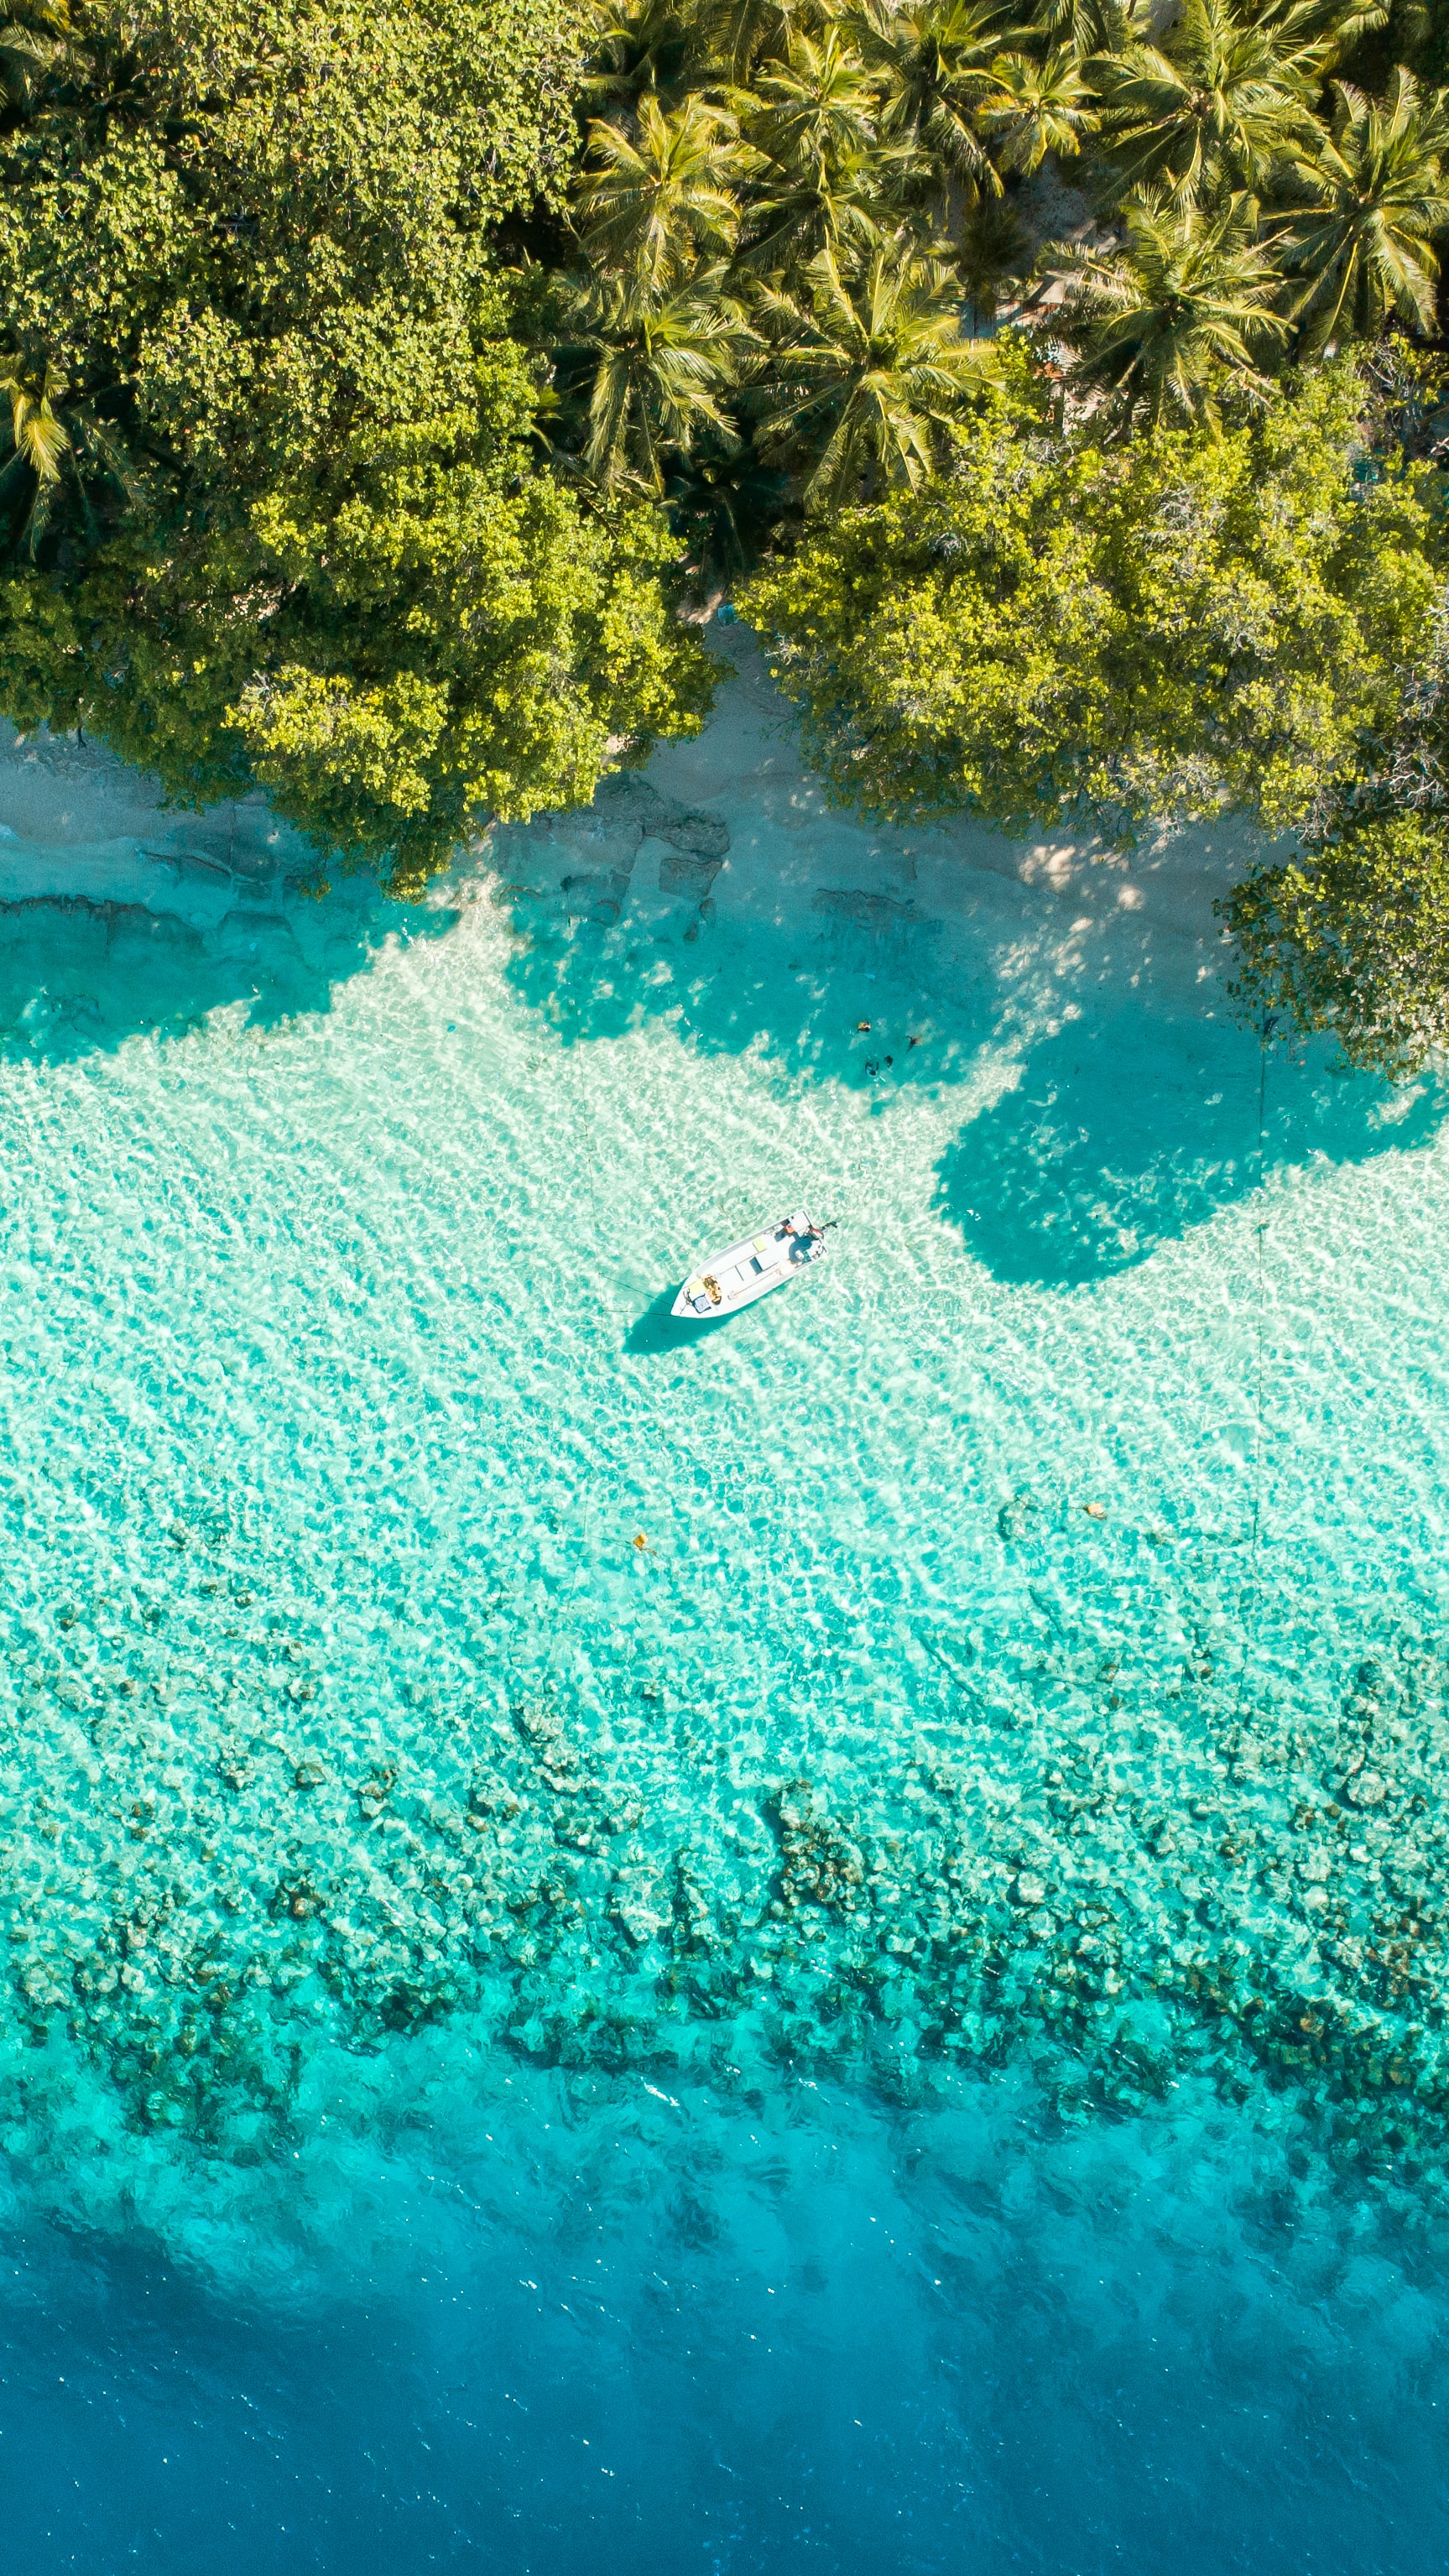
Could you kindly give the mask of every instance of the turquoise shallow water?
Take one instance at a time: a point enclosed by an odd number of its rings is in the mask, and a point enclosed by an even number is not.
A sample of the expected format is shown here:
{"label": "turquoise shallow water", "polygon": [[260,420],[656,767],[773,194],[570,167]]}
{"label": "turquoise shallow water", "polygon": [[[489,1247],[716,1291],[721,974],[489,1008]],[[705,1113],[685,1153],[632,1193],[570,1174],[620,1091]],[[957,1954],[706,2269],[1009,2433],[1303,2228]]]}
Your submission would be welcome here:
{"label": "turquoise shallow water", "polygon": [[[50,900],[8,907],[0,983],[5,1363],[0,2108],[9,2178],[4,2376],[22,2565],[573,2566],[1021,2566],[1404,2567],[1443,2559],[1444,2257],[1444,1148],[1434,1087],[1394,1101],[1194,1009],[1139,1006],[1127,979],[1075,1019],[1028,1007],[994,933],[967,976],[940,974],[926,934],[839,904],[795,918],[641,923],[479,884],[401,917],[354,888],[214,916]],[[801,1198],[840,1226],[821,1271],[722,1330],[681,1338],[667,1296],[702,1245]]]}

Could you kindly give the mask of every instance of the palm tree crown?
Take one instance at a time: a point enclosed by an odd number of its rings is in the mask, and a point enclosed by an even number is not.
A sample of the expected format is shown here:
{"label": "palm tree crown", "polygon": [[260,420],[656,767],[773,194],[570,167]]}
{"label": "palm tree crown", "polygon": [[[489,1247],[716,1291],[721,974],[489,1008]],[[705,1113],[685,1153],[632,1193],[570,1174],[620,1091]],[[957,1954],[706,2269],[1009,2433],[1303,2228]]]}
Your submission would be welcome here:
{"label": "palm tree crown", "polygon": [[1296,24],[1296,12],[1275,21],[1263,14],[1247,17],[1229,0],[1187,0],[1181,18],[1160,47],[1139,42],[1101,70],[1109,133],[1124,189],[1157,186],[1183,204],[1210,195],[1260,195],[1277,167],[1313,133],[1310,102],[1327,60],[1328,40]]}
{"label": "palm tree crown", "polygon": [[757,158],[758,194],[742,259],[751,272],[770,275],[801,267],[823,247],[848,240],[858,254],[867,254],[913,153],[909,142],[882,140],[878,134],[879,93],[860,53],[840,28],[831,26],[821,39],[791,38],[786,59],[757,82],[754,111],[745,117],[745,139]]}
{"label": "palm tree crown", "polygon": [[590,471],[606,489],[630,482],[657,496],[664,489],[664,463],[669,454],[688,455],[699,433],[708,426],[730,443],[733,435],[719,398],[734,381],[740,356],[754,342],[743,312],[728,295],[723,265],[702,267],[662,289],[641,275],[598,279],[580,296],[576,349],[590,382],[583,453]]}
{"label": "palm tree crown", "polygon": [[1276,309],[1282,280],[1269,255],[1233,208],[1215,215],[1149,198],[1125,209],[1125,245],[1116,253],[1085,252],[1061,264],[1068,294],[1059,319],[1060,336],[1078,353],[1074,373],[1080,386],[1114,397],[1125,423],[1140,413],[1153,422],[1168,416],[1213,422],[1215,380],[1230,373],[1250,387],[1262,386],[1257,361],[1287,340],[1288,326]]}
{"label": "palm tree crown", "polygon": [[30,498],[19,532],[33,555],[48,519],[68,460],[74,460],[70,430],[57,409],[69,390],[66,378],[49,359],[29,357],[14,351],[0,354],[0,394],[9,399],[13,453],[0,474],[0,484],[27,467],[33,480]]}
{"label": "palm tree crown", "polygon": [[591,255],[598,264],[616,263],[657,284],[689,254],[730,248],[738,228],[739,207],[728,186],[737,164],[738,127],[733,114],[695,94],[671,114],[663,110],[654,96],[646,94],[639,106],[636,141],[616,125],[596,121],[590,128],[590,148],[596,166],[582,180],[575,200]]}
{"label": "palm tree crown", "polygon": [[915,485],[940,461],[942,431],[995,370],[990,345],[965,339],[960,328],[960,290],[947,267],[921,256],[904,236],[877,248],[859,277],[843,277],[830,251],[821,252],[807,271],[808,306],[776,293],[762,307],[762,320],[786,342],[780,373],[798,379],[766,426],[776,442],[809,419],[827,433],[819,459],[805,485],[804,500],[810,510],[841,504],[868,482]]}
{"label": "palm tree crown", "polygon": [[883,84],[881,133],[905,139],[940,165],[944,174],[999,194],[1000,182],[977,125],[976,110],[992,86],[990,72],[1006,31],[1007,13],[999,0],[923,0],[923,4],[893,12],[879,0],[858,22],[865,57]]}
{"label": "palm tree crown", "polygon": [[674,0],[616,0],[602,15],[593,40],[591,71],[584,84],[584,96],[598,105],[609,101],[635,110],[650,93],[669,100],[687,86],[692,70],[693,42],[687,7]]}
{"label": "palm tree crown", "polygon": [[1372,338],[1390,316],[1425,331],[1433,329],[1438,262],[1432,241],[1449,225],[1449,195],[1443,175],[1449,152],[1449,117],[1443,92],[1423,93],[1406,69],[1397,70],[1385,103],[1375,105],[1346,83],[1335,83],[1331,135],[1295,165],[1305,204],[1286,224],[1285,263],[1306,281],[1293,308],[1310,349],[1353,332]]}
{"label": "palm tree crown", "polygon": [[979,111],[981,125],[998,143],[997,157],[1002,170],[1034,174],[1049,154],[1071,159],[1080,152],[1084,140],[1101,124],[1092,90],[1070,46],[1062,44],[1039,58],[1024,54],[1002,55],[992,64],[990,86]]}

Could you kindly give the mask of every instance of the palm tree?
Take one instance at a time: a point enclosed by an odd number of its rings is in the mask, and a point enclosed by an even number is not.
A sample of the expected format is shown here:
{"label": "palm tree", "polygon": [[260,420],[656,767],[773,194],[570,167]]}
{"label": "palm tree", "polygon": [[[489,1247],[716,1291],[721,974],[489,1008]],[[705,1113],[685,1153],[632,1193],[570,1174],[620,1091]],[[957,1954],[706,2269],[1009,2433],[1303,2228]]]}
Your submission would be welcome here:
{"label": "palm tree", "polygon": [[827,168],[869,147],[876,137],[878,92],[858,50],[841,28],[831,24],[817,41],[806,35],[791,36],[785,56],[772,63],[754,87],[759,108],[750,125],[750,141],[781,169]]}
{"label": "palm tree", "polygon": [[1236,195],[1257,201],[1271,177],[1315,132],[1311,103],[1332,57],[1333,39],[1322,31],[1323,10],[1317,5],[1244,15],[1233,0],[1186,0],[1181,16],[1160,47],[1138,42],[1117,59],[1103,58],[1095,67],[1107,112],[1104,122],[1124,193],[1144,186],[1163,191],[1181,205]]}
{"label": "palm tree", "polygon": [[1216,424],[1215,383],[1227,374],[1251,391],[1266,390],[1258,362],[1282,348],[1289,327],[1274,307],[1283,287],[1269,248],[1256,239],[1237,207],[1215,214],[1150,198],[1124,207],[1125,244],[1116,252],[1075,251],[1059,262],[1054,274],[1066,282],[1066,299],[1051,323],[1055,334],[1077,353],[1072,375],[1080,388],[1113,397],[1125,424],[1142,414],[1153,424],[1168,416]]}
{"label": "palm tree", "polygon": [[673,0],[616,0],[603,13],[587,55],[591,68],[583,84],[585,96],[593,103],[619,102],[635,112],[646,95],[673,99],[688,82],[694,49],[692,12]]}
{"label": "palm tree", "polygon": [[657,496],[664,490],[664,463],[669,456],[688,455],[697,436],[707,427],[729,444],[735,436],[719,399],[735,381],[740,358],[756,343],[739,305],[728,293],[723,263],[701,268],[661,289],[639,274],[595,277],[579,296],[577,338],[559,353],[564,375],[581,375],[589,387],[583,453],[589,469],[606,489],[631,483]]}
{"label": "palm tree", "polygon": [[700,27],[730,83],[747,86],[761,62],[786,59],[792,37],[818,32],[835,12],[832,0],[704,0],[698,11]]}
{"label": "palm tree", "polygon": [[1387,26],[1391,16],[1391,0],[1262,0],[1259,22],[1277,33],[1288,51],[1310,52],[1325,73],[1335,67],[1364,37]]}
{"label": "palm tree", "polygon": [[991,345],[962,337],[958,287],[948,267],[927,258],[903,235],[876,250],[860,277],[844,278],[828,248],[812,260],[806,273],[809,301],[803,304],[775,289],[762,296],[758,318],[780,345],[777,403],[766,424],[766,443],[778,452],[823,441],[803,484],[804,506],[813,511],[843,505],[864,487],[916,485],[941,463],[945,429],[996,371]]}
{"label": "palm tree", "polygon": [[916,155],[906,138],[882,141],[877,132],[878,90],[859,53],[838,27],[830,26],[821,39],[792,38],[786,60],[772,66],[756,85],[756,109],[745,122],[746,143],[759,155],[758,188],[740,264],[754,273],[775,274],[803,266],[817,251],[844,240],[861,256],[879,239],[884,209],[891,208]]}
{"label": "palm tree", "polygon": [[0,12],[0,92],[12,122],[29,115],[48,79],[73,66],[77,58],[67,0],[4,0]]}
{"label": "palm tree", "polygon": [[1008,13],[1001,0],[921,0],[896,12],[886,0],[871,0],[856,23],[866,60],[885,85],[880,125],[883,135],[908,139],[936,163],[945,176],[997,194],[1001,185],[976,125],[976,108],[991,86],[990,68],[1006,33]]}
{"label": "palm tree", "polygon": [[1051,49],[1042,59],[1018,53],[1001,56],[992,64],[989,89],[978,110],[980,126],[996,143],[995,157],[1001,169],[1035,173],[1050,152],[1065,158],[1077,156],[1084,140],[1100,125],[1093,92],[1069,43]]}
{"label": "palm tree", "polygon": [[33,359],[15,351],[0,354],[0,396],[9,397],[13,454],[0,473],[0,484],[27,467],[34,484],[21,532],[33,556],[61,483],[63,467],[73,448],[69,430],[56,408],[68,391],[67,380],[48,358]]}
{"label": "palm tree", "polygon": [[658,287],[675,267],[690,265],[697,254],[731,248],[738,228],[739,207],[727,184],[739,167],[738,128],[733,114],[695,94],[673,113],[666,113],[652,94],[641,98],[635,141],[618,126],[596,121],[590,128],[589,143],[596,167],[579,182],[574,207],[585,228],[586,245],[596,264],[628,267]]}
{"label": "palm tree", "polygon": [[1372,103],[1347,83],[1334,83],[1331,134],[1294,166],[1304,204],[1287,218],[1281,248],[1286,267],[1306,280],[1292,308],[1307,348],[1316,349],[1351,332],[1375,338],[1391,317],[1427,332],[1434,328],[1438,261],[1433,241],[1449,224],[1449,197],[1443,169],[1449,154],[1449,101],[1443,91],[1424,92],[1401,66],[1383,103]]}
{"label": "palm tree", "polygon": [[97,504],[103,485],[127,508],[155,511],[154,469],[137,462],[105,410],[123,391],[117,383],[75,396],[63,372],[45,354],[13,350],[0,353],[0,397],[9,397],[12,453],[0,472],[0,487],[28,474],[29,488],[22,513],[12,514],[11,532],[33,558],[64,486],[70,487],[86,534],[94,539],[100,527]]}
{"label": "palm tree", "polygon": [[1151,12],[1142,0],[1037,0],[1024,14],[1019,37],[1023,45],[1029,36],[1042,42],[1047,49],[1064,44],[1078,62],[1119,55],[1145,35],[1145,23]]}

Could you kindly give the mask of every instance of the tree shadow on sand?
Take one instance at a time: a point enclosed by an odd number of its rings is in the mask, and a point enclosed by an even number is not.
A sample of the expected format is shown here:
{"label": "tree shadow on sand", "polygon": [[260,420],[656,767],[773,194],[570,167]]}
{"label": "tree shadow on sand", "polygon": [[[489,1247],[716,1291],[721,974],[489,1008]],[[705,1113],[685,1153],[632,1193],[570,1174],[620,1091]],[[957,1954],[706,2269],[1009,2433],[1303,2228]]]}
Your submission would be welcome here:
{"label": "tree shadow on sand", "polygon": [[[1322,1159],[1344,1164],[1426,1144],[1442,1125],[1449,1093],[1430,1079],[1396,1093],[1370,1078],[1333,1072],[1323,1047],[1298,1057],[1281,1045],[1270,1046],[1260,1100],[1261,1054],[1252,1032],[1223,1017],[1168,1013],[1115,1000],[1023,1048],[1017,994],[989,970],[948,1003],[932,997],[933,1039],[917,1052],[893,1031],[910,1023],[913,947],[810,925],[752,925],[747,939],[715,934],[686,949],[592,924],[567,925],[534,919],[507,969],[512,990],[569,1045],[619,1038],[643,1020],[673,1016],[692,1047],[723,1056],[762,1047],[785,1074],[867,1090],[882,1116],[905,1089],[979,1082],[984,1067],[1006,1070],[1008,1086],[967,1124],[939,1163],[934,1208],[960,1231],[970,1252],[1003,1283],[1067,1289],[1126,1271],[1258,1187],[1272,1171]],[[682,1329],[650,1310],[632,1328],[630,1349],[671,1349]]]}
{"label": "tree shadow on sand", "polygon": [[1030,1050],[1017,1083],[967,1125],[939,1164],[935,1205],[994,1276],[1006,1283],[1063,1289],[1086,1285],[1133,1267],[1260,1185],[1273,1171],[1321,1159],[1345,1164],[1429,1143],[1449,1107],[1443,1085],[1429,1079],[1397,1095],[1367,1077],[1334,1073],[1320,1056],[1297,1062],[1282,1048],[1269,1049],[1260,1098],[1258,1050],[1217,1048],[1192,1064],[1171,1027],[1146,1022],[1089,1027],[1078,1021]]}
{"label": "tree shadow on sand", "polygon": [[[884,1034],[880,1012],[891,1009],[902,1033],[908,1021],[905,995],[917,978],[936,925],[921,922],[896,938],[823,914],[787,927],[759,920],[711,929],[695,943],[581,921],[572,925],[514,904],[510,915],[521,939],[505,971],[510,990],[568,1046],[615,1040],[649,1021],[674,1020],[681,1037],[701,1053],[733,1057],[761,1047],[783,1073],[875,1092],[883,1108],[892,1089],[960,1077],[990,1032],[990,993],[955,995],[949,1009],[950,1026],[923,1056],[911,1055],[906,1039]],[[889,1051],[895,1054],[889,1083],[871,1068]]]}
{"label": "tree shadow on sand", "polygon": [[318,902],[299,897],[272,911],[241,905],[210,927],[133,902],[48,894],[0,904],[0,1059],[62,1062],[113,1051],[135,1034],[183,1037],[219,1007],[244,1003],[249,1026],[273,1026],[292,1017],[331,1010],[334,989],[367,967],[388,935],[445,937],[460,916],[442,908],[407,910],[360,883]]}

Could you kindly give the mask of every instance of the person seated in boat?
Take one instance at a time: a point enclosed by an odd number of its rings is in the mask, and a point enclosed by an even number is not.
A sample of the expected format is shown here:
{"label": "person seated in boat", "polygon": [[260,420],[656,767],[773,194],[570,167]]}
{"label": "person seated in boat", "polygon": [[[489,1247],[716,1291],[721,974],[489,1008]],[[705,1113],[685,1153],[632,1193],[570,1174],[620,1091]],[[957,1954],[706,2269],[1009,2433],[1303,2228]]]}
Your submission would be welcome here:
{"label": "person seated in boat", "polygon": [[776,1239],[786,1245],[786,1257],[791,1264],[815,1257],[815,1247],[823,1245],[823,1232],[810,1222],[807,1211],[800,1210],[780,1221],[775,1230]]}

